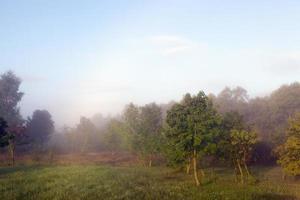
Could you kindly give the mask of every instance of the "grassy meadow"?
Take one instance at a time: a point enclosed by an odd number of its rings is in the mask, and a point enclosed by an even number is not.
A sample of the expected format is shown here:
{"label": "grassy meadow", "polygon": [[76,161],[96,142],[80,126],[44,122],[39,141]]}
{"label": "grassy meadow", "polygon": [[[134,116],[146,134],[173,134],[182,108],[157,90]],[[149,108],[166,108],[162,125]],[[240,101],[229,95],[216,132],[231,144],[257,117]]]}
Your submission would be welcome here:
{"label": "grassy meadow", "polygon": [[58,199],[62,200],[97,199],[126,199],[130,200],[153,199],[170,199],[174,200],[193,199],[213,200],[222,199],[226,200],[275,199],[298,199],[300,196],[300,183],[293,180],[282,181],[280,174],[279,168],[256,168],[252,170],[258,179],[255,183],[243,185],[237,184],[234,180],[233,172],[227,169],[207,169],[205,178],[201,187],[196,187],[191,176],[185,174],[166,167],[154,167],[150,168],[140,167],[122,167],[103,165],[90,164],[86,165],[55,165],[41,166],[41,165],[9,167],[0,167],[0,200],[26,199],[51,200]]}

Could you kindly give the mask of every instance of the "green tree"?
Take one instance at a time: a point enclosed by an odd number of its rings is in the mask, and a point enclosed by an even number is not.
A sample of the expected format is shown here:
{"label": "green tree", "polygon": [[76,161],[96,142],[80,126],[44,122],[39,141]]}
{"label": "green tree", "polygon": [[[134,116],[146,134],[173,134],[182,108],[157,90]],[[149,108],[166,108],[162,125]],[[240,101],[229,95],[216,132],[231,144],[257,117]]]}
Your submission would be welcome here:
{"label": "green tree", "polygon": [[191,159],[193,164],[194,177],[196,185],[200,185],[201,181],[198,176],[197,169],[197,159],[201,159],[205,155],[216,151],[217,140],[220,132],[220,128],[221,120],[213,106],[212,101],[206,96],[204,92],[200,92],[195,96],[191,96],[190,94],[186,94],[181,103],[176,104],[168,111],[166,121],[170,129],[166,135],[168,139],[173,141],[179,149],[183,151],[185,156],[187,156],[187,160]]}
{"label": "green tree", "polygon": [[140,145],[142,145],[140,149],[145,158],[147,158],[148,162],[148,165],[151,167],[154,156],[158,153],[159,153],[161,145],[160,144],[161,139],[162,121],[163,123],[161,108],[157,105],[155,103],[151,103],[141,107],[140,120],[141,118],[141,131],[138,137]]}
{"label": "green tree", "polygon": [[104,139],[103,137],[105,144],[106,148],[112,152],[113,153],[116,151],[124,150],[128,150],[128,135],[127,130],[123,122],[120,121],[115,119],[113,119],[107,124],[107,128],[105,132]]}
{"label": "green tree", "polygon": [[11,71],[9,71],[1,75],[0,80],[0,115],[7,123],[9,127],[17,125],[24,123],[23,122],[22,116],[20,114],[18,104],[21,100],[23,96],[23,93],[19,91],[19,89],[21,82],[20,78],[19,78]]}
{"label": "green tree", "polygon": [[278,162],[282,167],[285,173],[293,176],[297,176],[300,175],[300,113],[297,113],[293,119],[292,117],[289,121],[289,127],[288,127],[286,132],[287,138],[284,144],[283,144],[276,150],[279,154],[279,158]]}
{"label": "green tree", "polygon": [[11,70],[1,75],[0,80],[0,115],[7,123],[7,142],[3,143],[7,145],[11,157],[12,165],[14,165],[15,151],[15,147],[17,142],[21,140],[24,130],[23,126],[24,120],[23,120],[19,110],[18,103],[22,100],[23,93],[19,91],[19,86],[20,88],[21,81]]}
{"label": "green tree", "polygon": [[148,166],[151,167],[154,156],[159,152],[160,147],[162,123],[163,122],[161,108],[157,105],[155,103],[151,103],[146,105],[142,107],[135,106],[134,104],[129,104],[125,110],[124,115],[124,119],[126,126],[129,130],[131,143],[131,147],[139,156],[143,158],[143,160],[148,162]]}
{"label": "green tree", "polygon": [[46,110],[35,110],[33,113],[31,118],[28,118],[27,123],[26,130],[26,134],[32,144],[40,149],[41,149],[48,140],[53,133],[54,131],[54,123],[52,119],[51,114]]}
{"label": "green tree", "polygon": [[250,159],[253,148],[257,141],[257,137],[255,132],[251,131],[243,130],[231,129],[230,134],[229,153],[231,154],[231,158],[234,164],[237,168],[239,172],[240,176],[241,183],[244,183],[244,171],[245,169],[248,178],[250,178],[250,172],[247,165],[247,161]]}
{"label": "green tree", "polygon": [[237,179],[240,176],[240,182],[244,183],[245,172],[248,178],[250,176],[250,172],[247,165],[248,160],[250,160],[252,153],[253,148],[257,141],[257,137],[255,132],[251,131],[249,127],[245,124],[242,116],[238,112],[232,111],[224,114],[222,125],[223,135],[222,133],[222,138],[220,141],[218,150],[221,156],[232,163],[235,169]]}
{"label": "green tree", "polygon": [[177,139],[169,137],[172,135],[172,129],[166,124],[165,123],[163,130],[163,139],[162,144],[163,142],[163,153],[167,160],[167,164],[170,166],[175,167],[185,168],[186,173],[190,175],[191,163],[191,157],[188,152],[184,150],[184,147]]}
{"label": "green tree", "polygon": [[98,140],[97,135],[97,129],[95,125],[93,124],[91,120],[85,117],[81,117],[80,119],[80,123],[78,124],[76,128],[75,133],[78,137],[77,138],[79,143],[80,149],[80,153],[85,153],[89,150],[95,149],[97,147],[95,147],[97,143]]}

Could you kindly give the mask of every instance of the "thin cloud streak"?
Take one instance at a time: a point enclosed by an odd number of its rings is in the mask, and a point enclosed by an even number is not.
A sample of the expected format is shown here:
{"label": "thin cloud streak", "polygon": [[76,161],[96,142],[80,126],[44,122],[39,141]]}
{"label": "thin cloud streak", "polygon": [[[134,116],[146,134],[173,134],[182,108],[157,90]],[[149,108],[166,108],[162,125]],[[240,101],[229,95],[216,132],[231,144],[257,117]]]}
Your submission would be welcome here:
{"label": "thin cloud streak", "polygon": [[190,50],[194,49],[199,46],[194,42],[186,38],[178,36],[168,35],[159,35],[157,36],[153,36],[148,38],[148,40],[152,45],[156,47],[161,55],[166,56],[182,53],[184,53]]}

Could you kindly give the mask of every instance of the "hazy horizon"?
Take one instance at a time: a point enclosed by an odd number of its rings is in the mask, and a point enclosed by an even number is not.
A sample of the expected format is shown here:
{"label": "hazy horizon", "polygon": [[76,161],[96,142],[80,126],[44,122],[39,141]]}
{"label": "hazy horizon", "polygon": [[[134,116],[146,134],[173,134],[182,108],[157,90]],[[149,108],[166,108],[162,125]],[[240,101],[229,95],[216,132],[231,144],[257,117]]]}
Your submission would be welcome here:
{"label": "hazy horizon", "polygon": [[0,2],[0,73],[11,70],[22,79],[21,89],[25,94],[20,106],[24,117],[31,115],[35,109],[48,109],[58,126],[65,124],[72,125],[78,122],[80,116],[90,117],[94,114],[99,113],[115,115],[121,111],[126,103],[133,102],[140,105],[151,102],[166,103],[172,100],[178,101],[187,92],[196,93],[200,90],[217,95],[225,86],[231,87],[240,86],[246,89],[251,97],[266,95],[284,84],[289,84],[299,80],[300,64],[300,39],[299,12],[300,2],[292,1],[277,1],[267,2],[255,1],[247,2],[225,1],[132,1],[128,2],[116,1],[105,2],[101,1],[49,1],[45,2],[31,0],[14,3],[5,0]]}

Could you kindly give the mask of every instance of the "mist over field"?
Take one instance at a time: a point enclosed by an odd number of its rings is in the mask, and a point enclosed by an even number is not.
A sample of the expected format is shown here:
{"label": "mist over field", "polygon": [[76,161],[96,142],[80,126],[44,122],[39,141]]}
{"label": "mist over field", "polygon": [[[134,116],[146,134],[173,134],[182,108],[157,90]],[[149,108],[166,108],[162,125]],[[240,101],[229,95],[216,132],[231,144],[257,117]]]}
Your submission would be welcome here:
{"label": "mist over field", "polygon": [[281,1],[204,1],[200,0],[106,1],[87,0],[15,1],[1,0],[0,8],[0,200],[35,199],[71,199],[176,199],[185,200],[194,199],[295,200],[300,198],[300,26],[300,2],[291,0]]}
{"label": "mist over field", "polygon": [[179,101],[185,92],[196,93],[200,90],[210,93],[218,94],[225,86],[233,87],[240,86],[246,89],[251,97],[268,95],[283,84],[289,84],[299,80],[300,65],[299,52],[299,28],[295,25],[299,18],[297,1],[279,2],[221,2],[214,1],[210,3],[202,1],[139,1],[126,2],[116,1],[104,2],[90,1],[86,3],[66,0],[62,2],[53,1],[43,2],[28,1],[15,4],[5,1],[1,1],[1,46],[0,65],[1,73],[12,69],[23,81],[21,87],[26,94],[21,102],[21,113],[27,117],[37,108],[50,110],[57,124],[61,126],[65,124],[73,125],[78,122],[80,116],[90,116],[99,112],[105,115],[120,113],[125,105],[129,102],[140,104],[151,102],[167,103],[171,100]]}

